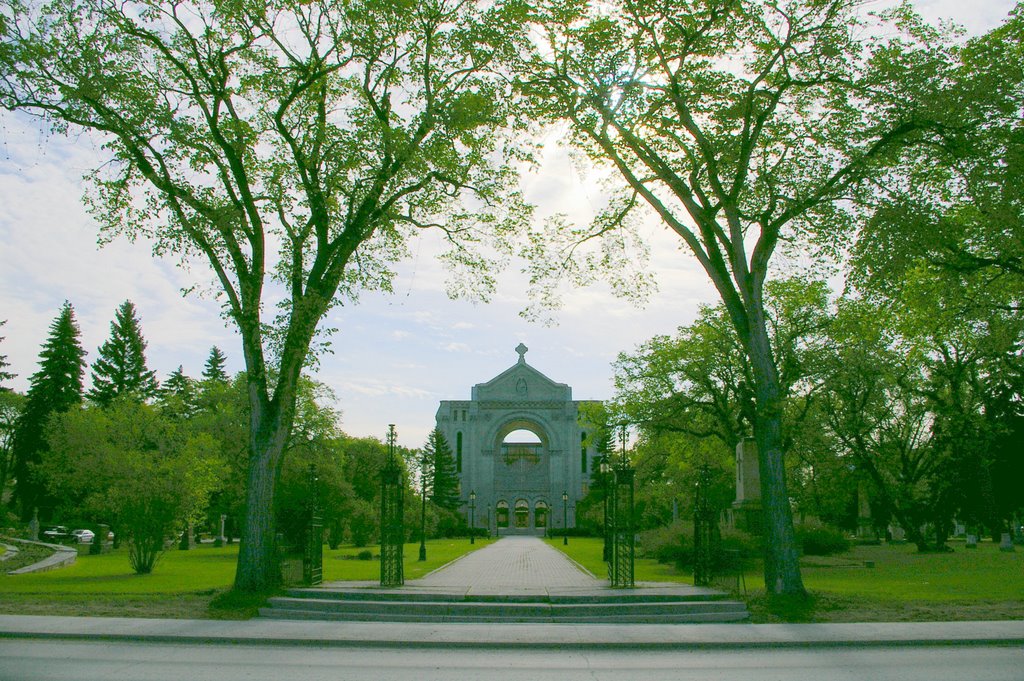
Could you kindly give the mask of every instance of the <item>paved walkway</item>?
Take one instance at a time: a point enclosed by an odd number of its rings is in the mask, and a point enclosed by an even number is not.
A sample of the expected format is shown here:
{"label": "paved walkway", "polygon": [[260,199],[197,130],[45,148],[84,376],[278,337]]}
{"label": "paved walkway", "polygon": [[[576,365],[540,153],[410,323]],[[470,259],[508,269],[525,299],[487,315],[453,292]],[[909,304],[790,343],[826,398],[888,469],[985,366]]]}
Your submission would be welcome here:
{"label": "paved walkway", "polygon": [[448,565],[420,579],[406,581],[409,587],[464,589],[469,593],[513,592],[517,593],[542,592],[551,589],[594,589],[607,584],[582,570],[564,555],[536,537],[516,536],[503,538],[486,547],[468,554]]}
{"label": "paved walkway", "polygon": [[708,624],[644,625],[490,624],[482,625],[301,621],[262,619],[238,621],[0,615],[0,638],[12,638],[117,641],[359,647],[443,648],[464,647],[553,649],[701,649],[923,645],[1024,645],[1024,621],[831,624]]}

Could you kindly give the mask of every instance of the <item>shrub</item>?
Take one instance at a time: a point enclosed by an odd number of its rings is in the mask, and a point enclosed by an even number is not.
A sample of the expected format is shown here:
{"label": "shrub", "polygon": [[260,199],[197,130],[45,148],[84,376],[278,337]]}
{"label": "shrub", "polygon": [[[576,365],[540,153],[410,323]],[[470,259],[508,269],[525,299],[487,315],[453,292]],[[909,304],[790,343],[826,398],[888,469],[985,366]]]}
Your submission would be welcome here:
{"label": "shrub", "polygon": [[670,525],[644,531],[638,535],[637,552],[641,557],[652,558],[661,563],[671,563],[682,569],[692,565],[693,559],[693,525],[691,521],[680,520]]}
{"label": "shrub", "polygon": [[600,532],[596,533],[593,532],[594,528],[588,527],[571,527],[567,528],[548,528],[547,533],[548,537],[560,537],[564,536],[573,537],[585,537],[600,536]]}
{"label": "shrub", "polygon": [[[693,525],[692,521],[681,520],[671,525],[639,533],[637,547],[638,556],[655,559],[662,563],[671,563],[681,570],[692,568],[694,556]],[[714,570],[725,572],[742,569],[761,554],[763,550],[763,544],[760,538],[738,530],[720,529],[713,556]]]}
{"label": "shrub", "polygon": [[802,547],[803,554],[811,556],[827,556],[845,552],[850,549],[850,542],[842,532],[834,528],[817,524],[805,524],[796,526],[796,536],[798,544]]}
{"label": "shrub", "polygon": [[358,553],[356,557],[360,560],[368,561],[373,559],[373,554],[371,550],[363,550]]}

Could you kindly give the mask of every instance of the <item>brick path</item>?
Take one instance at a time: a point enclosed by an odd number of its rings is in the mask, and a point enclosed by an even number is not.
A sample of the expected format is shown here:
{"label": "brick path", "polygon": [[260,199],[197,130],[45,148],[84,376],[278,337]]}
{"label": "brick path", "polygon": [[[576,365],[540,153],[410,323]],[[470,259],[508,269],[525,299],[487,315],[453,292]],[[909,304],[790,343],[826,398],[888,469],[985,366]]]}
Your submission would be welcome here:
{"label": "brick path", "polygon": [[514,536],[503,538],[493,544],[469,554],[449,565],[421,579],[408,581],[406,586],[435,587],[458,587],[477,592],[546,590],[550,588],[595,588],[607,584],[583,572],[560,552],[552,548],[537,537]]}

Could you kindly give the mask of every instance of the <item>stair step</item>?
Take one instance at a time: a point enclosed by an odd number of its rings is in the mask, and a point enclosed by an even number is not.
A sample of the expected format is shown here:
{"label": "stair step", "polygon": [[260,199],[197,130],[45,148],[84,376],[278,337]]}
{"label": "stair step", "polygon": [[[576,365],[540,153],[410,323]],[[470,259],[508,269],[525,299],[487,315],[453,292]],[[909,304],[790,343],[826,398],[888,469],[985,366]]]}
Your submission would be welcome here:
{"label": "stair step", "polygon": [[548,602],[553,603],[591,603],[595,602],[629,604],[637,603],[690,601],[699,602],[719,601],[727,598],[727,594],[712,591],[688,593],[684,595],[671,592],[657,593],[629,591],[621,592],[609,591],[596,596],[592,593],[585,595],[560,594],[475,594],[420,592],[405,590],[336,589],[324,588],[304,589],[298,588],[285,591],[288,597],[305,599],[377,602],[417,602],[522,603]]}
{"label": "stair step", "polygon": [[601,624],[662,624],[739,622],[747,619],[749,615],[741,603],[740,608],[718,612],[686,612],[664,613],[629,613],[617,615],[566,616],[552,615],[527,616],[520,614],[485,615],[451,614],[418,615],[409,613],[393,613],[383,616],[379,613],[365,612],[350,613],[273,607],[260,609],[260,615],[267,618],[301,620],[354,621],[379,621],[433,623],[534,623]]}
{"label": "stair step", "polygon": [[418,616],[432,616],[437,613],[454,614],[470,613],[481,616],[584,616],[608,616],[632,613],[653,613],[686,611],[715,612],[729,611],[744,607],[735,601],[692,601],[624,603],[591,602],[587,603],[512,602],[502,603],[485,602],[431,601],[404,602],[400,601],[359,601],[304,598],[277,597],[270,599],[270,607],[342,613],[375,613],[381,617],[391,614],[408,614]]}

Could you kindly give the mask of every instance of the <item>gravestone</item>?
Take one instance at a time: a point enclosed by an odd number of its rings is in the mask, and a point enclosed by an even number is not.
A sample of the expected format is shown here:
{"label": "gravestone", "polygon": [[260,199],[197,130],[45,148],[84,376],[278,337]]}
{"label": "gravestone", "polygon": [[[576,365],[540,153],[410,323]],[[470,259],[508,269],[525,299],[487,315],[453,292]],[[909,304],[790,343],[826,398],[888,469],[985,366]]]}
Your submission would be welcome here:
{"label": "gravestone", "polygon": [[1001,540],[999,550],[1003,552],[1014,552],[1015,550],[1014,545],[1012,541],[1012,536],[1009,532],[1001,533]]}
{"label": "gravestone", "polygon": [[977,535],[973,534],[967,534],[965,548],[968,549],[977,549],[977,543],[978,539]]}
{"label": "gravestone", "polygon": [[871,513],[870,499],[866,482],[862,480],[858,482],[858,519],[857,536],[860,543],[865,544],[876,544],[880,542],[876,532]]}

